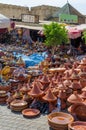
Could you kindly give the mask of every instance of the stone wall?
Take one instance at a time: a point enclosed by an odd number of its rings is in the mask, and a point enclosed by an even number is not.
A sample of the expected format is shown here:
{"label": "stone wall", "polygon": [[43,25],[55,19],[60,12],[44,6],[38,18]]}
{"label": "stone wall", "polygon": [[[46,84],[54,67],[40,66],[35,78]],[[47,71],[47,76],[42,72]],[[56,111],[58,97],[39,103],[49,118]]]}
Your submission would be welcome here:
{"label": "stone wall", "polygon": [[22,19],[21,18],[21,14],[28,14],[30,12],[28,7],[18,6],[14,5],[2,4],[0,2],[0,13],[10,18]]}
{"label": "stone wall", "polygon": [[[59,7],[50,6],[46,5],[37,6],[33,7],[32,6],[30,10],[29,7],[19,6],[14,5],[2,4],[0,2],[0,13],[10,18],[21,19],[21,14],[27,14],[38,15],[39,16],[39,20],[47,20],[48,18],[49,17],[60,9]],[[86,23],[86,17],[78,17],[79,24],[84,23]],[[57,18],[55,19],[50,19],[53,20],[57,21],[60,19]]]}
{"label": "stone wall", "polygon": [[44,5],[41,6],[31,7],[31,10],[29,10],[29,7],[18,6],[14,5],[2,4],[0,2],[0,13],[10,18],[22,19],[21,18],[21,14],[28,14],[39,15],[39,19],[42,20],[46,19],[47,17],[51,15],[60,8],[57,7]]}
{"label": "stone wall", "polygon": [[39,15],[39,19],[41,20],[45,20],[54,13],[60,9],[59,7],[50,6],[46,5],[41,5],[43,6],[39,6],[33,7],[31,9],[31,13],[34,14]]}

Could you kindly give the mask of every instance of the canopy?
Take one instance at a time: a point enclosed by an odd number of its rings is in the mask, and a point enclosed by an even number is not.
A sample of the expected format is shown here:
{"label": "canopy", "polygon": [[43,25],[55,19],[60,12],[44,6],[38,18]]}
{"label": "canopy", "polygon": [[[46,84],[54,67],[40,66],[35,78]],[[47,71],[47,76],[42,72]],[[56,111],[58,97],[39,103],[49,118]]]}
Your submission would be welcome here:
{"label": "canopy", "polygon": [[1,14],[0,15],[0,29],[7,28],[11,27],[10,26],[10,19],[5,16]]}
{"label": "canopy", "polygon": [[86,24],[80,24],[82,25],[78,25],[77,28],[78,29],[82,31],[86,30]]}
{"label": "canopy", "polygon": [[76,27],[78,26],[67,26],[65,27],[68,31],[68,37],[71,39],[75,39],[81,36],[81,30]]}
{"label": "canopy", "polygon": [[20,25],[15,25],[17,29],[18,28],[24,28],[34,30],[42,30],[43,28],[44,27],[36,26],[32,26]]}

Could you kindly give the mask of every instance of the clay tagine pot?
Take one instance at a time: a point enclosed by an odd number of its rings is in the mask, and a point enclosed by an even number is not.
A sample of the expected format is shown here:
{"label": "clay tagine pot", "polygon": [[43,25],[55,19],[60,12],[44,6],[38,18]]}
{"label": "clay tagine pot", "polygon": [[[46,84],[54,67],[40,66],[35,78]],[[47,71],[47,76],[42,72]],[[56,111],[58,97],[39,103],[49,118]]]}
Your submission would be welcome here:
{"label": "clay tagine pot", "polygon": [[28,89],[26,85],[22,85],[24,86],[20,89],[20,92],[24,93],[23,94],[29,91],[28,90]]}
{"label": "clay tagine pot", "polygon": [[86,99],[86,91],[83,91],[81,95],[80,93],[80,97],[83,99]]}
{"label": "clay tagine pot", "polygon": [[74,104],[77,103],[83,102],[83,100],[79,95],[79,93],[78,95],[76,91],[71,95],[67,98],[67,100],[68,102],[73,104],[74,102]]}
{"label": "clay tagine pot", "polygon": [[79,75],[74,72],[70,78],[70,80],[73,80],[71,81],[75,80],[79,81],[80,77],[79,79]]}
{"label": "clay tagine pot", "polygon": [[47,75],[43,75],[43,77],[39,80],[43,85],[47,84],[45,85],[49,85],[50,81]]}
{"label": "clay tagine pot", "polygon": [[33,85],[33,88],[28,92],[28,96],[29,95],[33,97],[37,97],[35,98],[40,97],[45,93],[40,89],[40,88],[37,83],[36,81]]}
{"label": "clay tagine pot", "polygon": [[14,99],[21,99],[22,97],[22,95],[20,91],[18,90],[16,90],[13,96]]}
{"label": "clay tagine pot", "polygon": [[83,58],[80,63],[80,65],[85,66],[86,66],[86,58]]}
{"label": "clay tagine pot", "polygon": [[54,130],[67,130],[68,128],[68,124],[74,121],[74,119],[72,115],[66,113],[60,112],[52,112],[54,113],[50,113],[48,116],[48,123],[50,127]]}
{"label": "clay tagine pot", "polygon": [[69,111],[73,114],[75,114],[79,120],[86,121],[86,104],[82,103],[75,103],[77,104],[73,104],[70,108]]}
{"label": "clay tagine pot", "polygon": [[17,65],[21,66],[25,66],[25,62],[23,60],[21,56],[20,56],[17,62]]}
{"label": "clay tagine pot", "polygon": [[50,89],[49,89],[46,94],[46,95],[42,97],[45,101],[52,102],[56,101],[57,99],[54,95]]}
{"label": "clay tagine pot", "polygon": [[33,118],[39,115],[40,113],[41,112],[37,109],[33,109],[27,108],[29,109],[24,109],[22,112],[23,116],[28,118],[32,118],[33,116]]}
{"label": "clay tagine pot", "polygon": [[49,112],[50,112],[55,109],[56,103],[57,98],[55,96],[49,88],[45,96],[42,97],[43,100],[48,102],[49,104]]}
{"label": "clay tagine pot", "polygon": [[20,100],[17,99],[17,100],[12,101],[10,104],[10,106],[11,110],[16,111],[21,111],[26,108],[28,107],[28,105],[26,101]]}
{"label": "clay tagine pot", "polygon": [[68,125],[68,130],[86,130],[86,122],[80,121],[77,121],[73,122],[69,124]]}
{"label": "clay tagine pot", "polygon": [[66,99],[66,91],[64,90],[60,90],[58,96],[60,99]]}
{"label": "clay tagine pot", "polygon": [[79,73],[79,77],[82,78],[86,79],[86,72],[82,71]]}
{"label": "clay tagine pot", "polygon": [[74,81],[74,83],[73,81],[69,87],[70,88],[74,90],[75,91],[83,89],[82,88],[81,84],[77,81]]}

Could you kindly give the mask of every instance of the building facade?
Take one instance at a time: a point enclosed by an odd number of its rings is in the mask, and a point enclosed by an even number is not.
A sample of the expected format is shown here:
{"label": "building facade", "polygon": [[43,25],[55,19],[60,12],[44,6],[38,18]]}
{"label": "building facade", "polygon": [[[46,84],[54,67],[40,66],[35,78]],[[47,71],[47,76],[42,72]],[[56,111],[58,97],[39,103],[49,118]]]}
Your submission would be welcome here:
{"label": "building facade", "polygon": [[40,20],[44,20],[48,18],[46,17],[48,17],[57,11],[58,11],[59,7],[56,7],[45,5],[33,7],[32,6],[30,10],[29,7],[18,6],[14,5],[2,4],[0,2],[0,13],[10,18],[21,19],[21,15],[23,14],[38,15]]}
{"label": "building facade", "polygon": [[[79,12],[68,3],[62,8],[58,7],[51,6],[45,5],[37,6],[29,8],[29,7],[20,6],[12,5],[4,4],[0,3],[0,13],[12,19],[16,19],[21,21],[21,15],[24,14],[37,15],[39,16],[39,20],[48,20],[55,21],[59,22],[59,16],[58,18],[59,13],[62,13],[62,10],[64,14],[64,7],[66,11],[67,12],[70,14],[73,14],[78,16],[78,24],[81,24],[86,22],[86,17]],[[69,11],[71,12],[68,12]]]}

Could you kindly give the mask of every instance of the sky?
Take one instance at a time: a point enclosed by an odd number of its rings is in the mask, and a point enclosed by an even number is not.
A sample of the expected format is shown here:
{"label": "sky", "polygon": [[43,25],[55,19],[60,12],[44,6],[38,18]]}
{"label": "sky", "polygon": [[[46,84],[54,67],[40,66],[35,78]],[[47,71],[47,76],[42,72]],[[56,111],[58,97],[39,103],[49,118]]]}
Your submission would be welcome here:
{"label": "sky", "polygon": [[[67,0],[0,0],[0,3],[10,4],[14,5],[18,5],[28,7],[32,7],[42,5],[49,5],[53,6],[60,7],[64,6],[67,2]],[[85,15],[86,15],[86,0],[68,0],[69,3],[81,13]]]}

